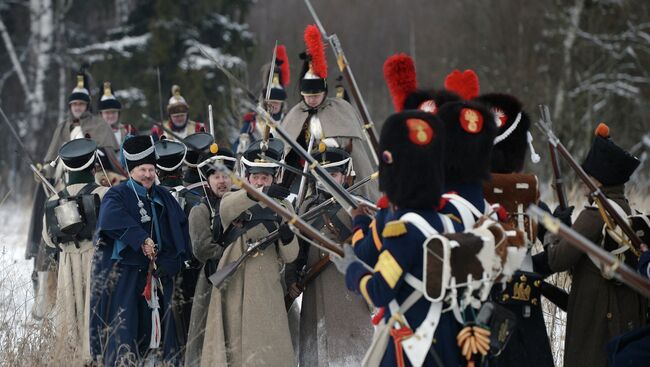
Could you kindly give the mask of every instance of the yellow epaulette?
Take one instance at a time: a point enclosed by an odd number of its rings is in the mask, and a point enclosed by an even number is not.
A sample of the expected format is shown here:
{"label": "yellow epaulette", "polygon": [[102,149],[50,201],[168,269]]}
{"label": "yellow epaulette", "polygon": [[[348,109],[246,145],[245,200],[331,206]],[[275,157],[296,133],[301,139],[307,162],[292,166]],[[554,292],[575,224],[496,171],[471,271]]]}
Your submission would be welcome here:
{"label": "yellow epaulette", "polygon": [[388,238],[401,236],[407,233],[406,222],[399,220],[395,220],[387,223],[386,224],[382,233],[383,238]]}

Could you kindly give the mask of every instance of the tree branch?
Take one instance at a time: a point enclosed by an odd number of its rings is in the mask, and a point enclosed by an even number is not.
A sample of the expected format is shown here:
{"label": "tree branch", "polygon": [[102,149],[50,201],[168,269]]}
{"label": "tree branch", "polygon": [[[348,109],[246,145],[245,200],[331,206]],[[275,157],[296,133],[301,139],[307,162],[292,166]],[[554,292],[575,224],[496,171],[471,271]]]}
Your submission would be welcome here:
{"label": "tree branch", "polygon": [[1,35],[15,71],[16,71],[18,77],[21,85],[24,91],[26,98],[28,101],[32,99],[32,93],[29,88],[27,80],[24,71],[18,58],[12,41],[7,29],[2,19],[0,17],[0,35]]}

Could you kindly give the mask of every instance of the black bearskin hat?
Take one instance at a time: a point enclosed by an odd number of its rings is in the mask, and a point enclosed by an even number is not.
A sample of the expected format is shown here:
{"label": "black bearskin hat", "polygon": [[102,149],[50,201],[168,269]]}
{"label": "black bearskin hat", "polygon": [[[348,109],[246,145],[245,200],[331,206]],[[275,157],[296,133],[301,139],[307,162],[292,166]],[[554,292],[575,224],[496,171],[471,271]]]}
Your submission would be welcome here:
{"label": "black bearskin hat", "polygon": [[490,178],[490,171],[491,153],[493,146],[493,142],[497,132],[497,128],[492,113],[480,104],[467,101],[460,102],[450,102],[440,108],[438,115],[444,122],[446,130],[445,173],[447,187],[467,183],[479,183]]}
{"label": "black bearskin hat", "polygon": [[530,128],[530,120],[527,114],[524,110],[521,102],[513,96],[505,94],[492,93],[479,96],[475,100],[480,102],[486,105],[494,115],[498,130],[492,153],[491,171],[497,173],[511,173],[520,172],[524,169],[524,164],[528,147],[528,132]]}
{"label": "black bearskin hat", "polygon": [[444,179],[444,170],[443,163],[445,135],[445,127],[438,117],[426,112],[415,110],[410,110],[390,115],[382,127],[379,147],[381,153],[379,169],[379,189],[386,194],[390,202],[401,208],[421,208],[430,209],[438,206],[440,197],[443,193]]}
{"label": "black bearskin hat", "polygon": [[437,114],[440,108],[447,103],[460,101],[461,99],[457,94],[443,89],[438,91],[415,90],[407,96],[404,102],[404,109],[418,109],[430,113]]}
{"label": "black bearskin hat", "polygon": [[98,111],[118,110],[117,111],[121,110],[121,103],[116,98],[113,93],[110,82],[104,82],[104,87],[103,94],[99,102]]}
{"label": "black bearskin hat", "polygon": [[96,155],[97,145],[95,141],[87,138],[75,139],[64,144],[59,150],[58,154],[62,161],[65,168],[70,171],[77,171],[90,170],[94,168],[95,156]]}
{"label": "black bearskin hat", "polygon": [[129,172],[139,165],[150,164],[155,166],[157,157],[152,137],[150,136],[133,136],[125,140],[122,146],[122,150],[126,163],[127,169]]}
{"label": "black bearskin hat", "polygon": [[625,184],[640,164],[639,160],[623,149],[615,144],[611,139],[609,133],[609,129],[606,124],[601,123],[597,128],[595,137],[591,147],[582,165],[585,172],[599,181],[605,186],[615,186]]}
{"label": "black bearskin hat", "polygon": [[156,163],[157,168],[163,171],[171,172],[180,168],[183,162],[187,152],[186,146],[182,143],[176,141],[172,141],[163,138],[155,143],[155,150],[158,156],[158,159]]}

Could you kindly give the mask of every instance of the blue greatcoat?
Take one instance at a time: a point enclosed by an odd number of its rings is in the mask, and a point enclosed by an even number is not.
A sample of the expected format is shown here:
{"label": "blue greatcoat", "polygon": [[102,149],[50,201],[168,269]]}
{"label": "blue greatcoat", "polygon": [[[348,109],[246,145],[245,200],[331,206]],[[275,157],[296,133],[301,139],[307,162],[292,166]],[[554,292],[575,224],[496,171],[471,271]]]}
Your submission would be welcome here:
{"label": "blue greatcoat", "polygon": [[[151,310],[142,294],[146,284],[149,265],[149,260],[143,253],[141,247],[147,237],[151,237],[158,246],[156,261],[158,275],[163,287],[163,292],[158,291],[162,334],[160,349],[164,360],[173,362],[173,356],[176,352],[174,322],[169,308],[173,287],[173,278],[191,253],[187,219],[182,209],[167,190],[155,185],[148,191],[134,180],[129,180],[109,189],[102,202],[97,227],[97,244],[92,266],[91,283],[90,346],[93,358],[107,366],[112,366],[122,358],[134,358],[139,361],[148,351],[152,324]],[[136,192],[152,220],[142,224]]]}
{"label": "blue greatcoat", "polygon": [[[389,302],[394,299],[400,304],[413,292],[413,288],[405,282],[404,277],[407,272],[422,280],[423,259],[422,254],[422,245],[425,239],[424,235],[412,224],[401,222],[405,227],[404,233],[387,235],[385,231],[380,237],[381,247],[376,256],[373,252],[377,250],[373,237],[366,235],[355,244],[355,253],[364,260],[376,259],[368,265],[374,266],[375,272],[371,274],[359,263],[352,263],[346,274],[346,284],[348,288],[364,295],[367,301],[377,307],[384,307],[384,318],[386,322],[390,317]],[[441,364],[437,363],[431,354],[425,360],[424,366],[460,366],[461,362],[459,349],[456,343],[456,337],[459,327],[452,314],[448,312],[442,314],[436,330],[432,349],[440,359]],[[402,215],[408,212],[413,212],[419,214],[435,229],[442,232],[443,226],[437,212],[433,210],[411,210],[383,211],[374,219],[389,226],[394,226]],[[422,323],[430,307],[430,303],[422,297],[406,312],[405,316],[410,326],[414,331]],[[382,359],[381,366],[393,366],[397,365],[394,342],[391,336],[387,350]],[[382,272],[382,265],[394,263],[399,267]],[[361,222],[355,220],[356,224],[361,225],[360,229],[367,233],[369,228]],[[391,274],[393,278],[396,273],[399,277],[392,279],[385,279],[383,274]],[[381,261],[382,256],[386,258],[390,257],[396,261]],[[404,356],[406,365],[410,366],[408,358]],[[366,275],[371,277],[365,280]],[[356,248],[362,246],[367,248]]]}

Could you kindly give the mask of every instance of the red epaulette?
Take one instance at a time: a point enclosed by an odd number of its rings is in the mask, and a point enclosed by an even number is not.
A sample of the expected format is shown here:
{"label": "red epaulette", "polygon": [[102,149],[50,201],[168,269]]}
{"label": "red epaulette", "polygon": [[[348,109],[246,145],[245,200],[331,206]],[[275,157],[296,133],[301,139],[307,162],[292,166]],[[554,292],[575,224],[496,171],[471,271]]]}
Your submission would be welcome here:
{"label": "red epaulette", "polygon": [[387,196],[385,195],[384,195],[376,202],[376,206],[381,209],[385,209],[389,207],[389,201]]}

